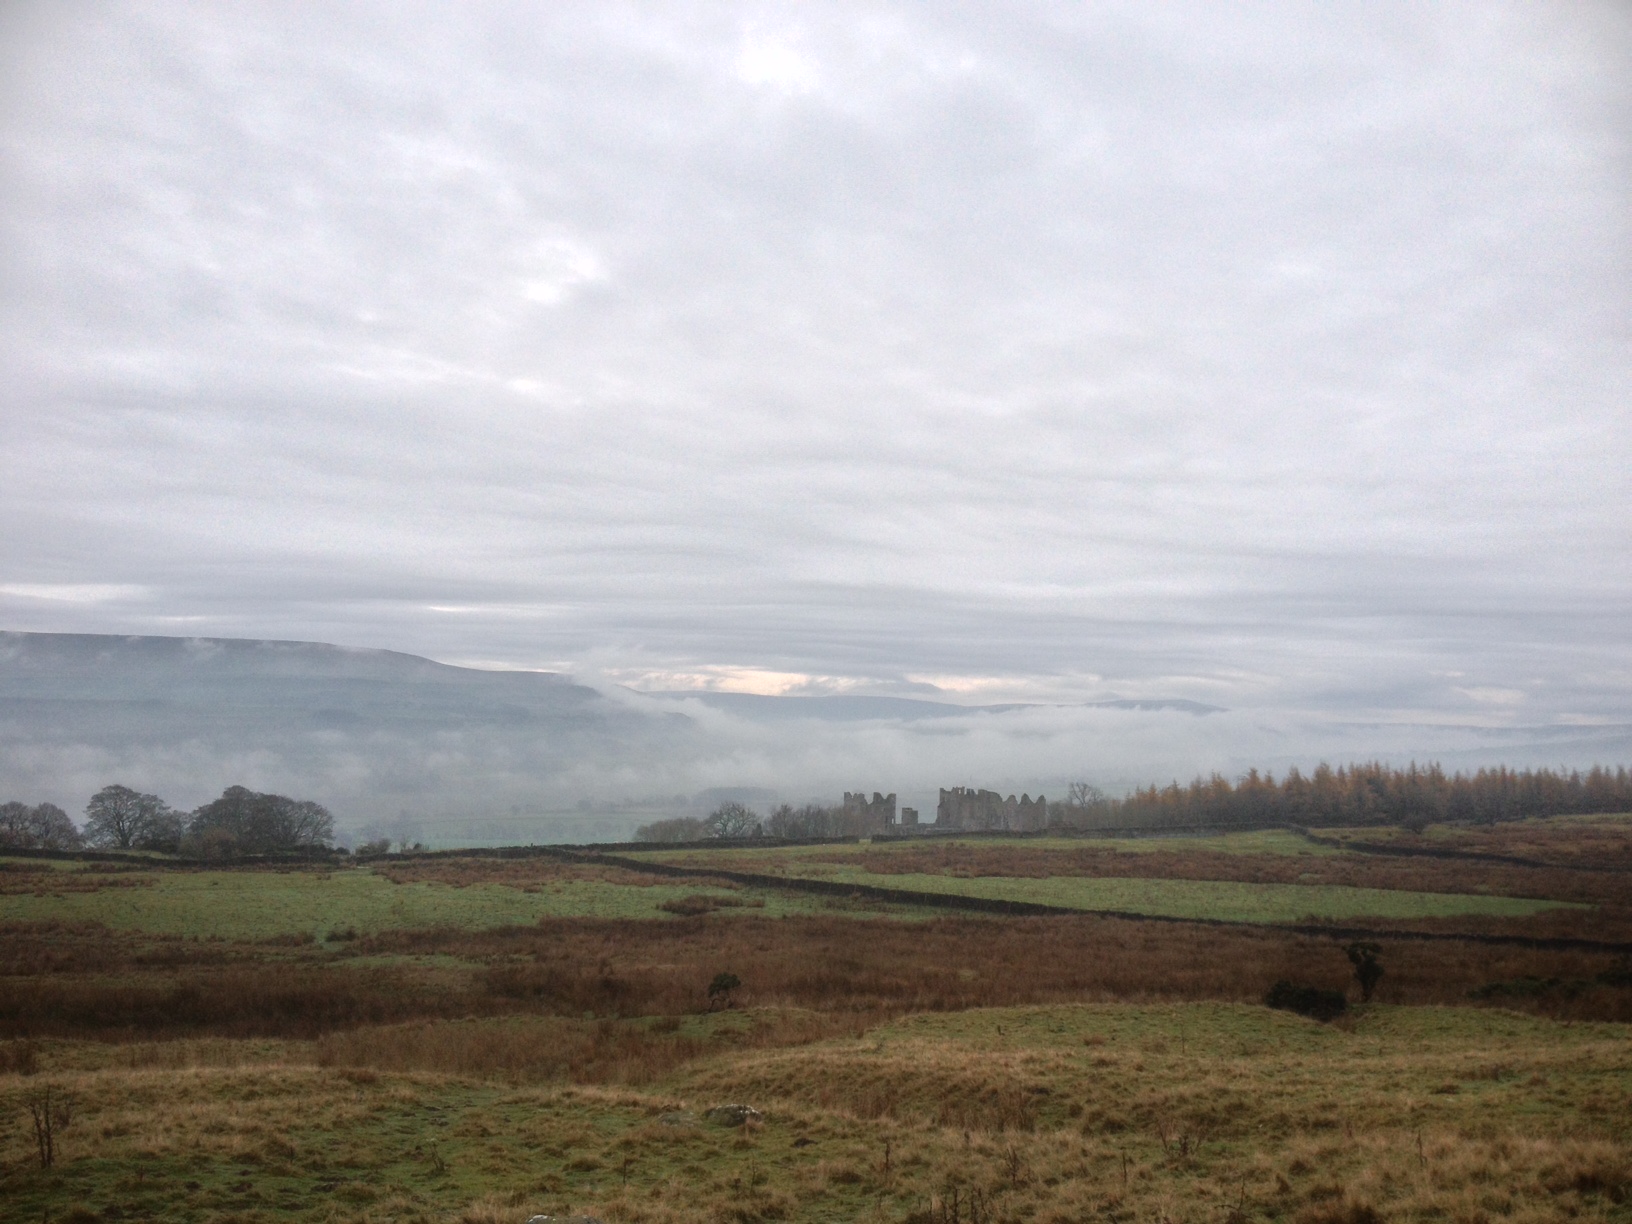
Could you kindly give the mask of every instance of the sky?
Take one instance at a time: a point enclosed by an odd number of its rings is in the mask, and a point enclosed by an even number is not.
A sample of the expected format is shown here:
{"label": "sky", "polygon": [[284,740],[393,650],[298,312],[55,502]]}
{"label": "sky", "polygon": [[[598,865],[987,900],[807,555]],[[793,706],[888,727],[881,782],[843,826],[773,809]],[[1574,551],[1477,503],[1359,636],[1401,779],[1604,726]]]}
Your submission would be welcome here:
{"label": "sky", "polygon": [[[403,650],[470,666],[561,670],[605,687],[926,696],[959,702],[1181,699],[1337,727],[1632,725],[1632,9],[1617,3],[1023,4],[54,4],[17,1],[0,8],[0,621],[11,630],[284,638]],[[1339,754],[1380,750],[1358,731],[1320,740]]]}

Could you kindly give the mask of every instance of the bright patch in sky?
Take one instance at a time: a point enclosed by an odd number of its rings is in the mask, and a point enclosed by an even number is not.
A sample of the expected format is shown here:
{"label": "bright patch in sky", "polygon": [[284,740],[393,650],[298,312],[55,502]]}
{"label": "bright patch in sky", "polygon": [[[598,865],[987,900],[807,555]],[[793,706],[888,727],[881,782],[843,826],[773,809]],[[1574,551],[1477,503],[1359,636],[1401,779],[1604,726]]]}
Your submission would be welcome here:
{"label": "bright patch in sky", "polygon": [[13,583],[0,585],[0,596],[21,600],[80,605],[92,605],[137,598],[145,594],[143,587],[128,585],[84,583],[55,584],[46,583]]}
{"label": "bright patch in sky", "polygon": [[750,85],[771,87],[790,94],[812,92],[819,83],[815,64],[792,45],[778,36],[751,31],[745,35],[736,60],[736,72],[740,79]]}

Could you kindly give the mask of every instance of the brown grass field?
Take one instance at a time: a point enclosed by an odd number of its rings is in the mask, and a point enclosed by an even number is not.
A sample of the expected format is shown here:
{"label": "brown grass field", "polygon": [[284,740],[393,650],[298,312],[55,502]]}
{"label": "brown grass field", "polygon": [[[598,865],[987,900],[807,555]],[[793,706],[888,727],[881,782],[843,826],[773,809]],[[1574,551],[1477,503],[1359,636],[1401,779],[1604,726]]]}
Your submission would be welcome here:
{"label": "brown grass field", "polygon": [[[1574,867],[1631,861],[1632,819],[1398,835],[1410,843],[1538,859],[1548,867],[1332,851],[1302,856],[1205,845],[1144,851],[1025,841],[802,849],[798,866],[864,863],[885,882],[891,872],[1010,878],[1103,874],[1545,897],[1590,907],[1499,918],[1470,915],[1372,922],[1385,976],[1362,1005],[1342,939],[1277,927],[1075,916],[1003,917],[780,898],[716,881],[665,882],[619,864],[449,856],[287,872],[178,869],[14,860],[0,866],[0,1221],[524,1221],[533,1213],[585,1212],[611,1222],[886,1220],[914,1224],[1103,1220],[1366,1224],[1373,1221],[1632,1221],[1632,961],[1614,946],[1552,948],[1523,941],[1559,937],[1627,942],[1628,876]],[[183,934],[191,907],[271,904],[288,892],[277,921],[234,937]],[[1351,1009],[1328,1025],[1261,1005],[1281,979],[1348,992]],[[475,920],[507,913],[506,891],[559,901],[563,911],[520,925]],[[790,871],[787,851],[730,854],[731,870]],[[127,916],[132,889],[153,899],[164,929],[144,929]],[[744,1126],[715,1125],[705,1111],[736,1102],[760,1111]],[[42,1167],[39,1116],[52,1125],[51,1167]],[[588,916],[570,910],[587,894],[599,909],[637,917]],[[740,984],[710,996],[709,984],[727,972]],[[103,902],[121,926],[91,918]],[[337,915],[372,915],[354,931]]]}

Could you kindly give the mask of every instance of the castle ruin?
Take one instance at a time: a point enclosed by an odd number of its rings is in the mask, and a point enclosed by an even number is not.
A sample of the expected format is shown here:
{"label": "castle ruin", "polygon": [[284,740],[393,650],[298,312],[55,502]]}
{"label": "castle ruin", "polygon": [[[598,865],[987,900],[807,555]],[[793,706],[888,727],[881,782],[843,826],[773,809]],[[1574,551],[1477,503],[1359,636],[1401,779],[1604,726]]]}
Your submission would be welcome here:
{"label": "castle ruin", "polygon": [[1012,795],[1005,798],[996,792],[962,787],[940,789],[935,824],[939,830],[994,830],[1025,831],[1040,830],[1047,826],[1047,800],[1041,794],[1034,800],[1023,794],[1018,800]]}
{"label": "castle ruin", "polygon": [[897,797],[895,793],[884,795],[874,791],[870,801],[864,792],[845,792],[842,807],[846,825],[854,827],[859,831],[881,831],[895,824]]}

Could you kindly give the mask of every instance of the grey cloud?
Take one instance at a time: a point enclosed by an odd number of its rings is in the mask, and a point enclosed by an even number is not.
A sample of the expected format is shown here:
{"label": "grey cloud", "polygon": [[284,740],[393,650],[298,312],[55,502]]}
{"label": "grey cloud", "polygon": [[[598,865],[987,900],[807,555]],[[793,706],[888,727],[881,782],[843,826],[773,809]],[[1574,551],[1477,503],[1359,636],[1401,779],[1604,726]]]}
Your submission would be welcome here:
{"label": "grey cloud", "polygon": [[[1628,719],[1629,659],[1632,255],[1632,26],[1620,6],[1080,6],[518,7],[108,5],[89,14],[12,5],[0,43],[0,276],[0,619],[13,628],[313,638],[671,687],[665,676],[778,675],[791,687],[1065,701],[1174,696],[1229,706],[1241,718],[1531,726]],[[1087,714],[1046,743],[1057,771],[1099,733]],[[782,748],[720,761],[754,774],[791,766]],[[1359,730],[1329,742],[1363,755],[1388,737]]]}

